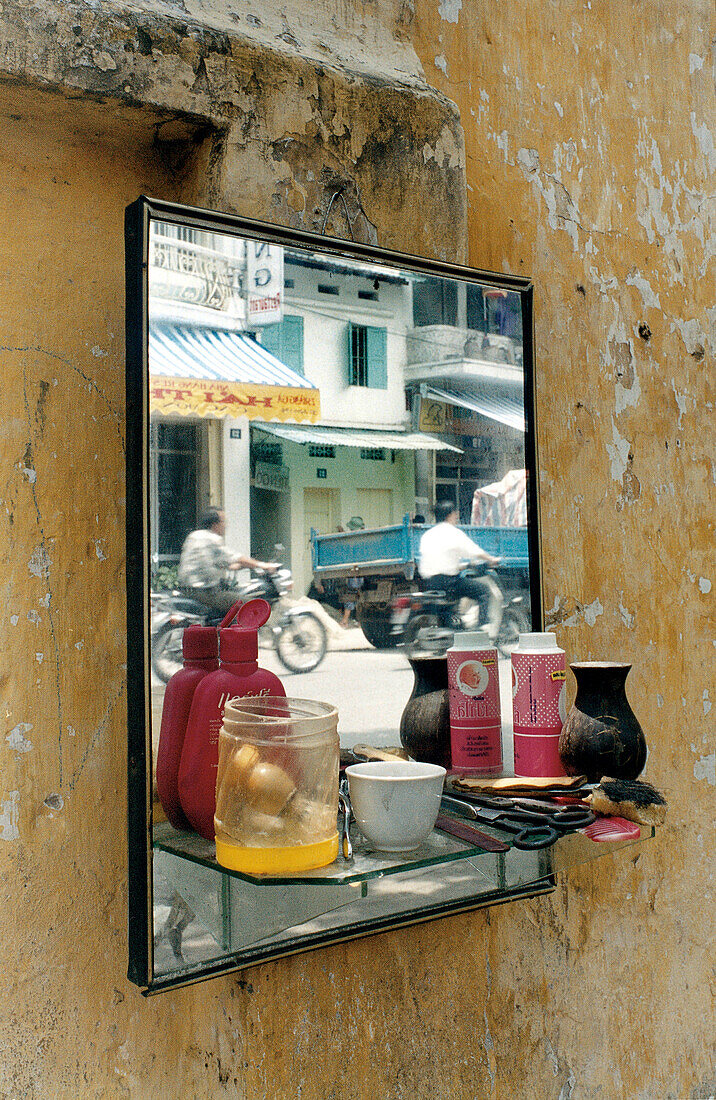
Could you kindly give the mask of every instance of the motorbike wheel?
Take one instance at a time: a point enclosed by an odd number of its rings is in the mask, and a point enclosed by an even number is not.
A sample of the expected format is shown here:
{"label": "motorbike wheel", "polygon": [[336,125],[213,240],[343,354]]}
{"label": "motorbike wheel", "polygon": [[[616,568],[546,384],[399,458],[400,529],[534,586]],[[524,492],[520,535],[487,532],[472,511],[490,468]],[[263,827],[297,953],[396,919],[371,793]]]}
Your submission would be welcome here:
{"label": "motorbike wheel", "polygon": [[502,656],[509,657],[517,645],[520,633],[524,633],[530,631],[530,622],[526,614],[518,609],[511,610],[507,608],[504,612],[497,641],[497,648]]}
{"label": "motorbike wheel", "polygon": [[432,651],[430,645],[424,645],[421,641],[421,632],[425,630],[433,630],[439,627],[440,623],[437,615],[429,613],[423,613],[416,616],[410,620],[405,629],[403,635],[403,643],[406,650],[414,652],[428,651]]}
{"label": "motorbike wheel", "polygon": [[172,676],[183,667],[182,641],[183,627],[166,622],[151,639],[151,662],[154,673],[162,682],[167,683]]}
{"label": "motorbike wheel", "polygon": [[391,633],[390,611],[369,614],[359,607],[356,614],[361,629],[367,641],[376,649],[387,649],[394,648],[398,643],[398,638]]}
{"label": "motorbike wheel", "polygon": [[327,637],[325,628],[318,618],[309,611],[298,615],[289,616],[276,637],[276,652],[282,664],[291,672],[302,673],[314,670],[324,658],[327,647]]}

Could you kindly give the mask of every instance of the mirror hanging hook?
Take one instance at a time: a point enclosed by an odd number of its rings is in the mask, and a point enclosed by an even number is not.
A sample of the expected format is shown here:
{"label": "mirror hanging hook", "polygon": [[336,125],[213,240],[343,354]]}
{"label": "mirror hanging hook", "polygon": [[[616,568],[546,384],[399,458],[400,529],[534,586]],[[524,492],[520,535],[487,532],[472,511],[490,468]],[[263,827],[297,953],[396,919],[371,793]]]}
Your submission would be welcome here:
{"label": "mirror hanging hook", "polygon": [[351,241],[355,242],[355,238],[352,224],[350,218],[343,187],[333,190],[321,227],[321,235],[325,235],[326,228],[332,207],[336,199],[340,197],[349,231]]}

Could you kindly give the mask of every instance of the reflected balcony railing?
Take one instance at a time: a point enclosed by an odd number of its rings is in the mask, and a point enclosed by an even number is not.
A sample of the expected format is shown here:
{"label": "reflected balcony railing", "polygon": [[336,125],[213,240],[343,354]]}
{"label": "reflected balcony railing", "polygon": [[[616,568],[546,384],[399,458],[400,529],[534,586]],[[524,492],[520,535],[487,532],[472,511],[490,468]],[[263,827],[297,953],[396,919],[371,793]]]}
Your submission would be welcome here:
{"label": "reflected balcony railing", "polygon": [[245,303],[242,294],[242,277],[244,262],[242,258],[200,245],[190,240],[181,240],[156,234],[153,238],[150,250],[150,291],[154,299],[211,309],[236,319],[245,317]]}
{"label": "reflected balcony railing", "polygon": [[434,377],[466,377],[480,375],[500,377],[506,381],[513,380],[521,385],[522,377],[522,342],[512,337],[458,326],[437,324],[416,327],[408,331],[406,339],[406,355],[405,377],[407,382],[425,380]]}

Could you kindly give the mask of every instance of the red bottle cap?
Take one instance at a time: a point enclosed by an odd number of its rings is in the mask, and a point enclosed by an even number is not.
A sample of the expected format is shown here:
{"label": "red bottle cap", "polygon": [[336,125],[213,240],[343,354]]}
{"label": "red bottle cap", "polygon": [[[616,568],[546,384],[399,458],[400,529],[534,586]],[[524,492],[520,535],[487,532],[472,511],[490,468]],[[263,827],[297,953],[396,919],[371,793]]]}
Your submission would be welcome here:
{"label": "red bottle cap", "polygon": [[236,614],[238,625],[226,627],[220,630],[220,658],[222,663],[236,663],[256,661],[258,656],[258,629],[268,620],[271,610],[269,603],[262,599],[253,599],[244,604]]}
{"label": "red bottle cap", "polygon": [[184,660],[209,660],[218,656],[218,635],[215,627],[205,627],[194,625],[184,629],[182,640],[182,650]]}

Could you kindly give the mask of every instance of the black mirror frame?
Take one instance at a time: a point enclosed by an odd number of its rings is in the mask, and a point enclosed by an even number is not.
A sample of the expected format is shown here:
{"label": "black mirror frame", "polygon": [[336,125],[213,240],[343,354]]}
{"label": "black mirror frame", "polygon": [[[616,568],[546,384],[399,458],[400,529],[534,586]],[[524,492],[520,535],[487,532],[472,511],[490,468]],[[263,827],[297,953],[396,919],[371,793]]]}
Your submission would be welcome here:
{"label": "black mirror frame", "polygon": [[[483,271],[221,213],[192,208],[142,196],[125,210],[126,304],[126,552],[128,751],[128,979],[148,992],[209,978],[251,965],[251,961],[237,961],[230,956],[187,977],[153,983],[152,963],[153,951],[152,840],[151,698],[149,634],[149,481],[148,261],[150,221],[155,219],[210,232],[222,231],[245,237],[403,268],[439,277],[464,279],[520,293],[522,306],[525,419],[525,461],[527,472],[528,537],[532,623],[534,631],[542,628],[542,601],[534,380],[533,286],[529,278]],[[396,925],[389,917],[373,932]],[[257,953],[255,963],[267,957]],[[289,952],[276,950],[273,957]]]}

